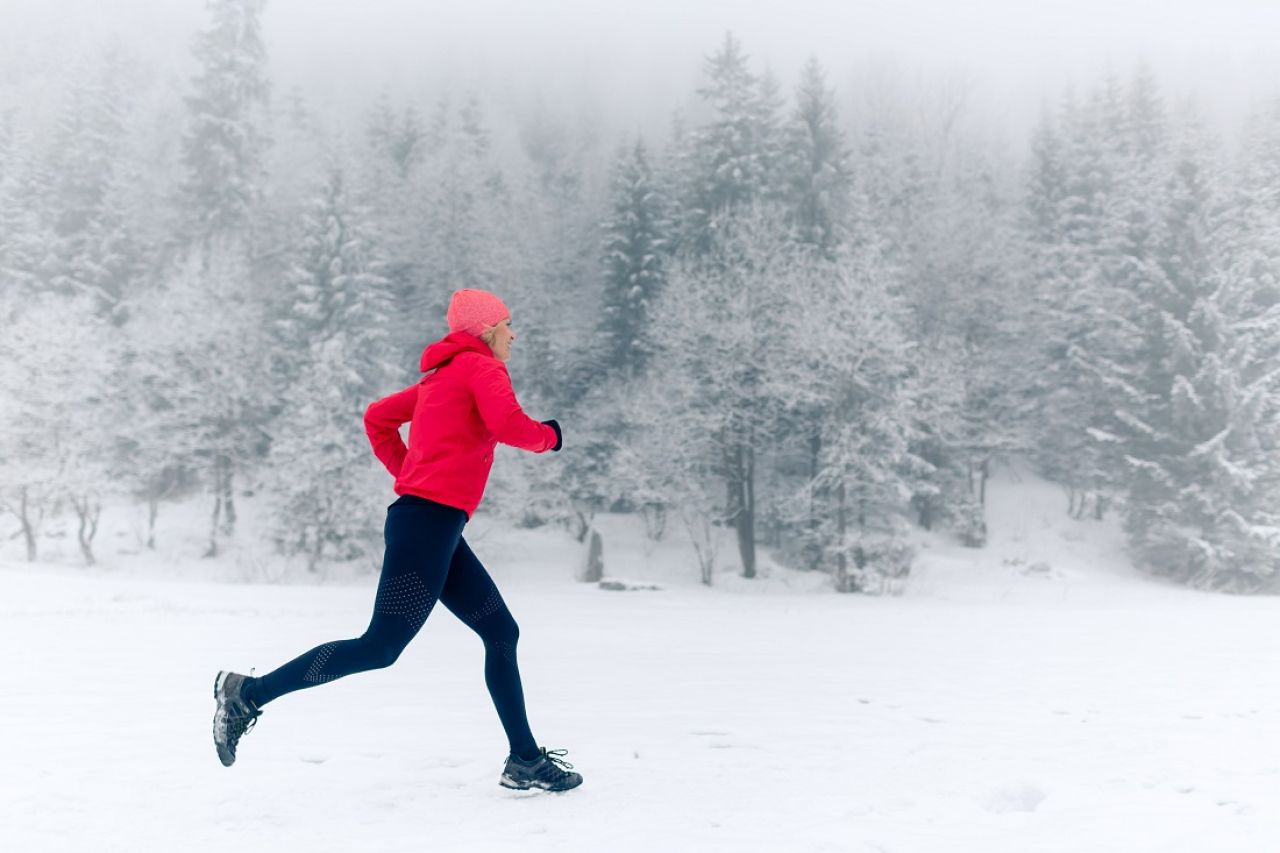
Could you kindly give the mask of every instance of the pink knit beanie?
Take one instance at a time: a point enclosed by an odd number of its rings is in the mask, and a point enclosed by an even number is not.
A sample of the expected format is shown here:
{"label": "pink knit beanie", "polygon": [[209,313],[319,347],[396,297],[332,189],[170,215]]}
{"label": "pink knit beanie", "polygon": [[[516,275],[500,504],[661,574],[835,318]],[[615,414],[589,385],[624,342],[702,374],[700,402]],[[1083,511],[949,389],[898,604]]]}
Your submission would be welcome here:
{"label": "pink knit beanie", "polygon": [[487,291],[476,289],[462,289],[454,292],[447,310],[447,320],[450,333],[462,331],[478,336],[486,329],[499,323],[510,316],[509,310],[497,296]]}

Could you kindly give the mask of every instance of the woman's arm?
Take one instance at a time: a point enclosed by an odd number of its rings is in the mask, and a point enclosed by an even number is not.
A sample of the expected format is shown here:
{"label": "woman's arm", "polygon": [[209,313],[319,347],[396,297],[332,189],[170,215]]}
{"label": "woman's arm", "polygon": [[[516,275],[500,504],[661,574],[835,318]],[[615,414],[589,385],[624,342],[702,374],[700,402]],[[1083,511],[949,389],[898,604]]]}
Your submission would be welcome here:
{"label": "woman's arm", "polygon": [[479,413],[487,428],[500,443],[540,453],[551,449],[559,443],[557,431],[550,426],[534,420],[525,414],[516,399],[507,370],[499,361],[479,365],[472,376],[471,385]]}
{"label": "woman's arm", "polygon": [[393,476],[398,478],[407,450],[398,430],[402,424],[411,420],[417,401],[419,382],[410,387],[370,404],[365,411],[364,420],[365,429],[375,454]]}

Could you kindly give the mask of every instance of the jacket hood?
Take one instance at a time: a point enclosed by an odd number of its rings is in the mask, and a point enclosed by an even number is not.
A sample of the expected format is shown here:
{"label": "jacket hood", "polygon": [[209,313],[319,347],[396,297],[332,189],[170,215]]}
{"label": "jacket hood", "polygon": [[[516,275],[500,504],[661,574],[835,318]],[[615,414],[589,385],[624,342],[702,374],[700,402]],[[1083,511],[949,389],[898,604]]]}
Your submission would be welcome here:
{"label": "jacket hood", "polygon": [[420,364],[420,371],[424,373],[443,365],[459,354],[465,352],[476,352],[492,358],[492,350],[479,338],[469,333],[460,331],[450,334],[426,347],[423,352]]}

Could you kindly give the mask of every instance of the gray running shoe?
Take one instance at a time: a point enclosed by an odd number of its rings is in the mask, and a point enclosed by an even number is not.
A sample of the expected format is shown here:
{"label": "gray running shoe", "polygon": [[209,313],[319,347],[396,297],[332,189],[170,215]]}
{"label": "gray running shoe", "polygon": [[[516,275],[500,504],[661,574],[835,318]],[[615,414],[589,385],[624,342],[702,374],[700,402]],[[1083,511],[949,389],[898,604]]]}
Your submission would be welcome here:
{"label": "gray running shoe", "polygon": [[509,756],[500,780],[501,786],[517,790],[539,788],[550,791],[565,791],[576,787],[582,783],[583,777],[579,773],[571,772],[573,765],[562,759],[568,752],[562,749],[549,751],[545,748],[541,748],[540,755],[530,761],[525,761],[514,755]]}
{"label": "gray running shoe", "polygon": [[224,766],[231,766],[236,758],[236,749],[240,738],[251,730],[262,712],[241,694],[247,676],[221,670],[215,678],[214,693],[216,706],[213,724],[213,737],[218,756]]}

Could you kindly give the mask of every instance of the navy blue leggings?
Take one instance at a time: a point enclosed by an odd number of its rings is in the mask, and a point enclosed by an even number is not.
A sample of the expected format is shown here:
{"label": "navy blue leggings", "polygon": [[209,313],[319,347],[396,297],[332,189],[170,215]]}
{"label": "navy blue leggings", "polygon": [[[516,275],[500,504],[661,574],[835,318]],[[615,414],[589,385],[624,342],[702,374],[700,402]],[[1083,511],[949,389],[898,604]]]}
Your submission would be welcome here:
{"label": "navy blue leggings", "polygon": [[385,528],[385,555],[371,622],[362,637],[326,643],[309,651],[269,673],[248,681],[245,694],[259,707],[287,693],[329,682],[350,674],[390,666],[423,626],[437,599],[481,637],[485,647],[485,680],[514,754],[528,757],[538,751],[527,721],[516,655],[518,628],[489,574],[461,536],[467,517],[463,510],[406,494],[389,507]]}

